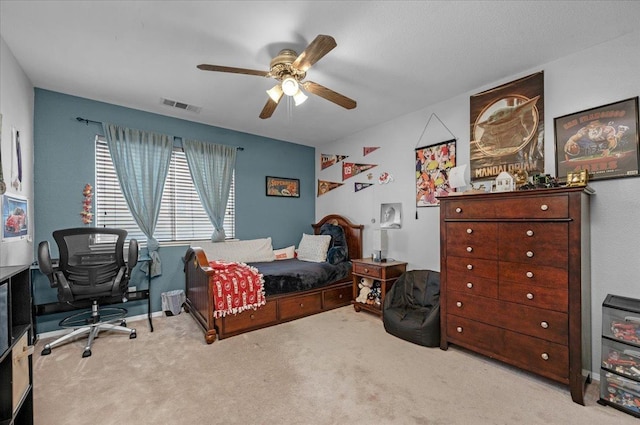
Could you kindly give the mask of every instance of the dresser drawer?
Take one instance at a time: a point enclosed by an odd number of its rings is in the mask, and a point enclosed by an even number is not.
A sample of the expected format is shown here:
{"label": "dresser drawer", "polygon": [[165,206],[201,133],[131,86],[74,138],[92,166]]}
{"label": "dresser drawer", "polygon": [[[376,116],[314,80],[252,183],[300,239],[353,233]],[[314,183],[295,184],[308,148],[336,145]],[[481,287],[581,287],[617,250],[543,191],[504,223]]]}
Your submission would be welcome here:
{"label": "dresser drawer", "polygon": [[447,313],[464,317],[517,332],[565,345],[568,343],[568,315],[565,313],[526,306],[519,304],[451,291],[447,291],[446,298]]}
{"label": "dresser drawer", "polygon": [[447,334],[448,340],[455,344],[474,349],[484,354],[501,360],[519,367],[562,382],[567,382],[569,374],[569,364],[568,347],[563,345],[533,337],[528,336],[515,332],[447,314]]}
{"label": "dresser drawer", "polygon": [[322,311],[322,294],[320,292],[312,294],[304,295],[289,299],[282,299],[278,300],[279,306],[279,314],[281,320],[285,320],[316,313]]}
{"label": "dresser drawer", "polygon": [[500,282],[499,287],[499,300],[508,301],[534,307],[568,313],[568,289],[564,288],[543,287],[531,285],[506,282]]}
{"label": "dresser drawer", "polygon": [[499,228],[499,244],[498,248],[500,259],[506,261],[510,261],[566,267],[568,260],[568,223],[500,223]]}
{"label": "dresser drawer", "polygon": [[277,303],[274,301],[268,301],[265,305],[255,310],[246,310],[236,315],[229,315],[215,321],[222,322],[223,333],[230,333],[268,324],[277,321]]}
{"label": "dresser drawer", "polygon": [[448,276],[451,272],[455,276],[464,276],[464,279],[484,278],[496,280],[498,277],[498,262],[494,260],[448,256],[446,267]]}
{"label": "dresser drawer", "polygon": [[505,262],[499,262],[498,266],[499,270],[499,281],[502,282],[506,281],[525,284],[542,287],[551,287],[564,289],[568,288],[568,272],[564,264],[565,268],[521,263]]}
{"label": "dresser drawer", "polygon": [[447,291],[458,291],[491,298],[498,298],[498,282],[496,279],[484,278],[471,275],[466,270],[457,270],[449,269],[447,272]]}
{"label": "dresser drawer", "polygon": [[544,196],[514,196],[507,199],[470,199],[448,200],[444,206],[444,213],[445,219],[522,219],[526,218],[545,219],[569,218],[569,201],[566,195],[546,195]]}
{"label": "dresser drawer", "polygon": [[353,294],[352,283],[347,286],[340,287],[323,291],[323,303],[324,309],[330,309],[349,304],[353,298]]}
{"label": "dresser drawer", "polygon": [[447,228],[447,237],[451,242],[447,244],[447,254],[455,256],[495,259],[498,253],[497,243],[498,228],[497,223],[468,222],[463,223],[450,222],[446,224]]}

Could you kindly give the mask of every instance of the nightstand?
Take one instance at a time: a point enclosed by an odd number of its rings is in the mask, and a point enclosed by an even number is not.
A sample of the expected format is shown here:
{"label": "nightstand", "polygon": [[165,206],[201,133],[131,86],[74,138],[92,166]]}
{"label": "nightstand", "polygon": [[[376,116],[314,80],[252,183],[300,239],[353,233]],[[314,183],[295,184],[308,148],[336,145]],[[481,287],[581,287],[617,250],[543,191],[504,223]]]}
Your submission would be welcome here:
{"label": "nightstand", "polygon": [[[376,262],[369,258],[357,259],[351,260],[353,269],[352,273],[353,281],[353,304],[356,312],[364,310],[377,314],[381,317],[385,294],[391,287],[394,283],[406,270],[407,263],[398,261]],[[374,279],[374,287],[380,287],[380,297],[379,302],[368,303],[364,303],[356,301],[360,291],[358,284],[363,277]]]}

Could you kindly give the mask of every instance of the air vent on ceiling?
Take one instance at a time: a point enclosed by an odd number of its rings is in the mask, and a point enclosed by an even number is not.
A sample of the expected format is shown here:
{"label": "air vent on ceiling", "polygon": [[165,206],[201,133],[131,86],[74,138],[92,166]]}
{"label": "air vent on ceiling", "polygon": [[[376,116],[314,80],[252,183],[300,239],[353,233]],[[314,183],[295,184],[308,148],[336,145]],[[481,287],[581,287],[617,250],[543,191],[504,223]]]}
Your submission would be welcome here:
{"label": "air vent on ceiling", "polygon": [[198,113],[200,112],[202,108],[201,107],[187,104],[186,103],[168,99],[164,98],[161,98],[161,103],[164,105],[184,110],[193,112]]}

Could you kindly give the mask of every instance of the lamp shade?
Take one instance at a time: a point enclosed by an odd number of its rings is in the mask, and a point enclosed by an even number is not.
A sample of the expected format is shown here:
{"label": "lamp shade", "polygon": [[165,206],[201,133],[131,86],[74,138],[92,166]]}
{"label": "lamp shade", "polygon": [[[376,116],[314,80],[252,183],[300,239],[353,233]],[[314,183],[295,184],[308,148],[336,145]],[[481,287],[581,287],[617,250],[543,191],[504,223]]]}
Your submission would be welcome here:
{"label": "lamp shade", "polygon": [[299,90],[298,82],[292,77],[286,77],[286,78],[282,80],[281,87],[282,85],[282,90],[286,95],[290,96],[294,96]]}

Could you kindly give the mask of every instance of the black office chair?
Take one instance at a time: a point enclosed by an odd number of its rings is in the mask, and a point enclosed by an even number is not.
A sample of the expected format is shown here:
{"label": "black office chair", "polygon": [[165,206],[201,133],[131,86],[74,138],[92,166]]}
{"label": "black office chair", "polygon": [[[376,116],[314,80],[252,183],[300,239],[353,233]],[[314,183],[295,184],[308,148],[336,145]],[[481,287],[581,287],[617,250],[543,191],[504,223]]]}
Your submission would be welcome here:
{"label": "black office chair", "polygon": [[121,229],[82,227],[54,231],[53,236],[59,248],[59,265],[54,266],[51,259],[48,241],[43,241],[39,244],[38,253],[39,268],[48,278],[52,287],[57,288],[59,301],[78,307],[87,308],[90,304],[92,309],[79,312],[62,320],[59,325],[64,328],[74,328],[71,332],[44,346],[41,355],[51,354],[51,349],[82,334],[89,333],[88,340],[81,357],[90,357],[92,342],[101,330],[111,330],[128,333],[130,339],[136,338],[136,330],[126,327],[125,317],[128,310],[118,307],[107,307],[99,308],[99,302],[107,300],[111,302],[126,302],[131,271],[138,261],[138,245],[135,239],[129,241],[128,262],[124,261],[124,244],[127,232]]}
{"label": "black office chair", "polygon": [[429,347],[437,347],[440,343],[440,273],[432,270],[414,270],[403,273],[386,294],[383,307],[383,324],[386,331],[395,336],[413,343]]}

